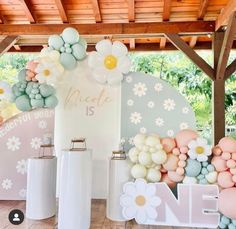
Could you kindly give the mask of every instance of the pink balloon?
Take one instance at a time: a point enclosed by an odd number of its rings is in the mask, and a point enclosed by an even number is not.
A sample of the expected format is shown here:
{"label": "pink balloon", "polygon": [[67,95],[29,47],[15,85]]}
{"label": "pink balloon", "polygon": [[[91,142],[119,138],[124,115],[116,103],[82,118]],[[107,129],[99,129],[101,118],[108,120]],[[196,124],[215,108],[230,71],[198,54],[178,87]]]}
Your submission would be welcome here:
{"label": "pink balloon", "polygon": [[212,149],[213,155],[217,156],[221,155],[222,151],[220,147],[217,145],[218,146],[214,146]]}
{"label": "pink balloon", "polygon": [[225,189],[220,192],[218,201],[219,211],[224,215],[232,219],[236,220],[236,206],[235,202],[236,198],[236,187],[232,188]]}
{"label": "pink balloon", "polygon": [[35,70],[38,65],[38,63],[33,60],[28,62],[27,61],[26,68],[27,69],[28,69],[34,72],[35,72]]}
{"label": "pink balloon", "polygon": [[223,151],[227,151],[231,153],[232,153],[236,152],[236,140],[232,139],[234,138],[229,137],[225,137],[223,138],[219,141],[219,145],[220,147]]}
{"label": "pink balloon", "polygon": [[175,182],[179,182],[183,180],[184,178],[184,176],[178,174],[177,172],[173,171],[168,171],[168,176],[170,179],[171,180]]}
{"label": "pink balloon", "polygon": [[176,170],[178,166],[179,158],[176,156],[172,154],[168,154],[167,159],[167,161],[163,164],[163,168],[168,171],[174,171]]}
{"label": "pink balloon", "polygon": [[161,141],[162,146],[163,144],[163,149],[168,153],[169,153],[176,147],[176,143],[174,139],[173,138],[165,137],[167,138],[162,138]]}
{"label": "pink balloon", "polygon": [[219,185],[223,188],[230,188],[234,186],[234,182],[233,182],[231,173],[227,171],[223,172],[220,172],[218,175],[217,181]]}
{"label": "pink balloon", "polygon": [[219,156],[214,156],[211,162],[215,167],[216,171],[220,172],[223,171],[227,170],[226,161],[224,160]]}
{"label": "pink balloon", "polygon": [[176,141],[177,145],[179,148],[185,146],[187,146],[190,141],[196,139],[198,136],[197,132],[189,129],[184,129],[186,130],[181,130],[181,131],[177,133],[176,137]]}

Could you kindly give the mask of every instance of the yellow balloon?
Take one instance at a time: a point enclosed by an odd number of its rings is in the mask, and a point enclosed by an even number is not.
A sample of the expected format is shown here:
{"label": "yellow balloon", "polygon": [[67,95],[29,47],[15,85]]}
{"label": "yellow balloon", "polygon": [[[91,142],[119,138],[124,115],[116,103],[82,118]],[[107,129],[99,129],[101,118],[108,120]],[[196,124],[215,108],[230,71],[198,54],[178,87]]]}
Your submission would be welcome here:
{"label": "yellow balloon", "polygon": [[116,68],[117,64],[117,59],[116,57],[112,55],[107,55],[109,56],[106,56],[104,60],[104,64],[107,69],[111,70],[115,68]]}

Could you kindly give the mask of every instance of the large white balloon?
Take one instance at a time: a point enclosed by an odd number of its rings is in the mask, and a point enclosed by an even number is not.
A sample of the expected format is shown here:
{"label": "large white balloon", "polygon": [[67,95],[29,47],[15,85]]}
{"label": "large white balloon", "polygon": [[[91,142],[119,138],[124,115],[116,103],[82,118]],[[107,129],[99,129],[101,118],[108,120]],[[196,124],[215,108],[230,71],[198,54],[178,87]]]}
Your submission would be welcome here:
{"label": "large white balloon", "polygon": [[157,164],[161,164],[165,163],[167,159],[167,155],[165,151],[161,150],[157,151],[156,153],[152,153],[151,156],[151,157],[154,163],[155,162]]}
{"label": "large white balloon", "polygon": [[152,163],[152,159],[150,153],[144,152],[140,152],[138,158],[138,160],[140,164],[145,166],[153,164]]}
{"label": "large white balloon", "polygon": [[129,157],[131,161],[131,162],[136,163],[138,162],[138,158],[139,152],[137,148],[135,147],[134,147],[130,149],[128,153]]}
{"label": "large white balloon", "polygon": [[146,170],[145,166],[138,164],[134,165],[131,169],[131,175],[136,179],[141,178],[145,178],[146,174],[147,174],[147,170]]}
{"label": "large white balloon", "polygon": [[146,136],[145,134],[137,134],[134,138],[134,140],[133,141],[135,146],[143,146],[145,144]]}
{"label": "large white balloon", "polygon": [[147,178],[148,181],[153,182],[159,182],[161,179],[161,173],[160,171],[153,168],[149,168],[151,169],[148,169],[146,178]]}

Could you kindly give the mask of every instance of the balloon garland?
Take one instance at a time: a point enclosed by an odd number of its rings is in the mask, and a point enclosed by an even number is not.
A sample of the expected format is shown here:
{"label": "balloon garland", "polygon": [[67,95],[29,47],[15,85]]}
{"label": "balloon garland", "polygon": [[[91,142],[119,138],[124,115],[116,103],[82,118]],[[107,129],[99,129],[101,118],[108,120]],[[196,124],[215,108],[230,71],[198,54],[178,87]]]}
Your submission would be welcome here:
{"label": "balloon garland", "polygon": [[232,200],[236,200],[236,140],[229,137],[222,138],[217,146],[212,147],[208,145],[207,140],[200,138],[196,132],[192,130],[183,130],[176,134],[176,138],[161,138],[155,134],[147,135],[143,134],[139,134],[134,137],[134,147],[129,150],[128,155],[133,165],[131,169],[131,174],[134,179],[141,178],[145,179],[149,182],[166,182],[172,189],[180,182],[188,184],[217,184],[221,191],[219,197],[219,210],[222,215],[219,227],[235,229],[236,227],[236,211],[235,204]]}

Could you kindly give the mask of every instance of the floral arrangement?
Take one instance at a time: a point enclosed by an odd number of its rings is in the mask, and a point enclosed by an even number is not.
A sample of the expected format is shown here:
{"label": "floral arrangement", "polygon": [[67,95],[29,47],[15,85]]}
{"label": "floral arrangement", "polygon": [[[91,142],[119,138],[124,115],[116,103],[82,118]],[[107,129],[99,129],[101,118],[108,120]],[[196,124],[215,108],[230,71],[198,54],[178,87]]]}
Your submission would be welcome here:
{"label": "floral arrangement", "polygon": [[144,134],[137,134],[134,138],[134,147],[129,150],[128,155],[133,165],[131,169],[131,176],[136,179],[142,178],[149,182],[166,182],[172,189],[180,182],[187,184],[214,184],[218,185],[221,191],[219,197],[219,210],[222,215],[220,224],[220,228],[236,228],[236,212],[235,205],[231,200],[236,198],[236,141],[229,137],[225,137],[220,140],[218,145],[213,147],[209,145],[206,139],[200,138],[195,131],[186,129],[179,132],[175,138],[161,138],[155,134],[146,135]]}

